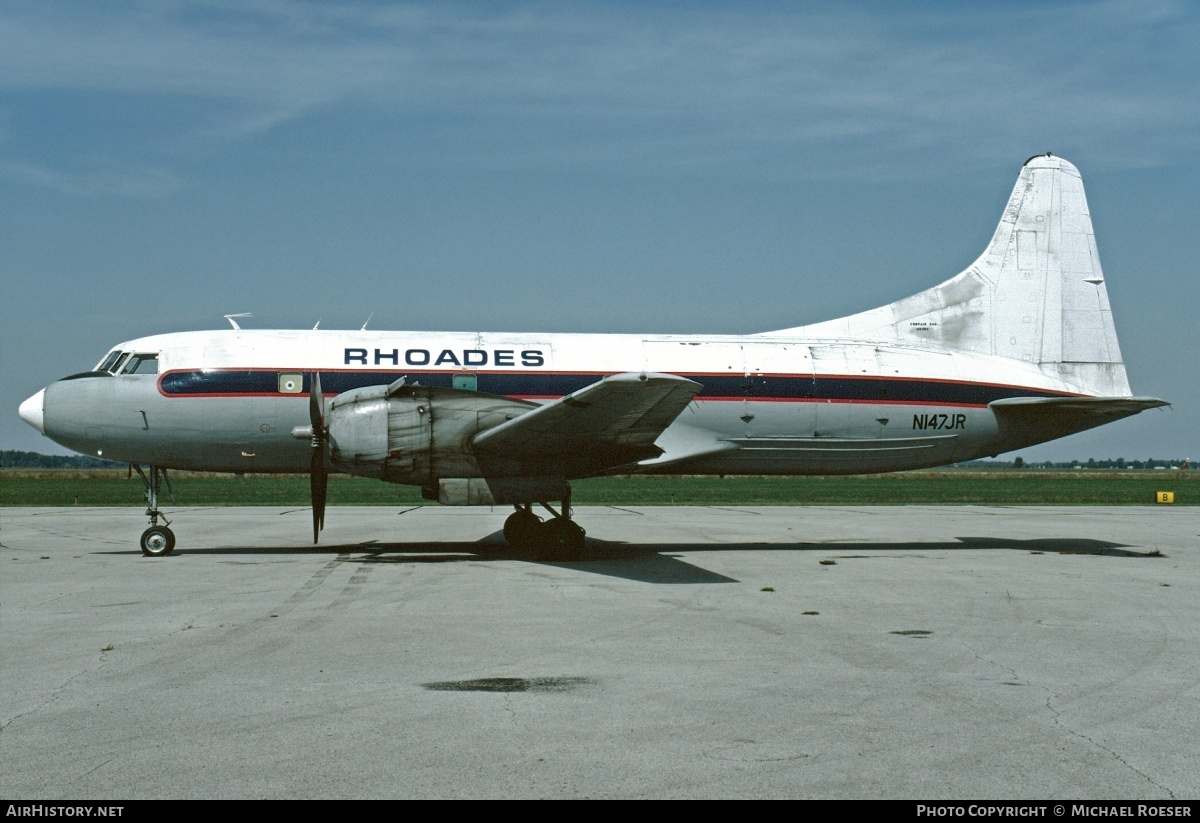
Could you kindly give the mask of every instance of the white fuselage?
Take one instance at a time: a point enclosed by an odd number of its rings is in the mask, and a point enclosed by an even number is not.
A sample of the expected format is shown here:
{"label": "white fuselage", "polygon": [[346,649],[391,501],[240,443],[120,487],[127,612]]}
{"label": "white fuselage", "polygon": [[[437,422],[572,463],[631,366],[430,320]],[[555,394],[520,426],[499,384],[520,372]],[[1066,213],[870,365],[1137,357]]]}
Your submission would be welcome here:
{"label": "white fuselage", "polygon": [[311,451],[291,430],[308,422],[307,375],[319,371],[325,396],[406,376],[409,384],[458,388],[539,402],[556,399],[614,373],[644,371],[680,375],[704,387],[659,440],[662,456],[639,463],[635,471],[683,473],[844,474],[917,468],[965,460],[1027,445],[1003,440],[988,402],[1005,397],[1078,397],[1071,387],[1017,360],[910,346],[818,338],[637,335],[225,330],[161,335],[122,343],[118,351],[157,356],[157,373],[82,376],[50,385],[43,400],[45,433],[70,448],[118,461],[185,469],[242,472],[299,472],[307,470]]}

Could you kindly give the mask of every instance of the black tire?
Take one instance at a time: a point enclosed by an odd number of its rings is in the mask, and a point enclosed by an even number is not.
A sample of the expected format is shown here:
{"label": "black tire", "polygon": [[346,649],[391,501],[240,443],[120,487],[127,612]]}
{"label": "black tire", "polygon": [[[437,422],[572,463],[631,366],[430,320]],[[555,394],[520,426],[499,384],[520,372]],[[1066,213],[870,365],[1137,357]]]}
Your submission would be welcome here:
{"label": "black tire", "polygon": [[161,557],[168,556],[173,552],[175,545],[175,537],[172,531],[164,526],[152,526],[142,533],[140,544],[143,555],[147,557]]}
{"label": "black tire", "polygon": [[555,559],[576,559],[581,555],[585,544],[585,530],[571,520],[557,517],[546,522],[541,529],[541,541],[543,550],[548,558]]}
{"label": "black tire", "polygon": [[536,544],[539,540],[543,525],[541,519],[530,511],[522,509],[515,512],[506,519],[503,530],[506,541],[512,547],[528,547]]}

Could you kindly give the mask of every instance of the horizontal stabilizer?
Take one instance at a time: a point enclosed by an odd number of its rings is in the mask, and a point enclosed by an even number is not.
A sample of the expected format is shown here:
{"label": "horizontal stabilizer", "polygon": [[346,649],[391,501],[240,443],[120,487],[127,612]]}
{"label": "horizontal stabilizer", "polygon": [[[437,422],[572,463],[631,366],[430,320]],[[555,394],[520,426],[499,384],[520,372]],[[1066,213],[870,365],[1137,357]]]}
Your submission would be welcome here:
{"label": "horizontal stabilizer", "polygon": [[1168,402],[1156,398],[1142,397],[1070,397],[1048,398],[1013,397],[996,400],[989,404],[1003,435],[1011,443],[1009,450],[1082,431],[1136,414],[1147,409],[1169,406]]}
{"label": "horizontal stabilizer", "polygon": [[1135,414],[1147,409],[1168,406],[1168,402],[1157,398],[1139,397],[1076,397],[1054,398],[1014,397],[992,401],[989,405],[996,413],[1015,414],[1031,414],[1039,417],[1053,414],[1094,415],[1115,419]]}
{"label": "horizontal stabilizer", "polygon": [[614,465],[627,462],[634,455],[645,457],[662,453],[653,443],[687,406],[702,388],[699,383],[672,375],[648,373],[624,373],[606,377],[589,386],[476,435],[472,443],[474,451],[492,456],[514,455],[524,458],[584,452],[594,454],[612,451]]}

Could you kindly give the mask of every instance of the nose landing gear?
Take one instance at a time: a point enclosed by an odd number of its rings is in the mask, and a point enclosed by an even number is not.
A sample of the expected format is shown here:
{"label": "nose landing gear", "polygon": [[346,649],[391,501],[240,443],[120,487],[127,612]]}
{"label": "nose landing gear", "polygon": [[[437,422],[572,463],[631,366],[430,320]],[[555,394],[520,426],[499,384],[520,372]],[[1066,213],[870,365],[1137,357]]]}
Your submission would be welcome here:
{"label": "nose landing gear", "polygon": [[[169,527],[169,522],[158,508],[158,502],[160,478],[166,480],[169,493],[173,494],[166,470],[153,466],[149,466],[149,478],[138,464],[132,465],[144,482],[147,505],[146,514],[149,518],[150,527],[142,533],[140,544],[143,555],[147,557],[161,557],[168,556],[173,552],[176,542],[175,536]],[[159,518],[163,519],[163,525],[158,525]]]}

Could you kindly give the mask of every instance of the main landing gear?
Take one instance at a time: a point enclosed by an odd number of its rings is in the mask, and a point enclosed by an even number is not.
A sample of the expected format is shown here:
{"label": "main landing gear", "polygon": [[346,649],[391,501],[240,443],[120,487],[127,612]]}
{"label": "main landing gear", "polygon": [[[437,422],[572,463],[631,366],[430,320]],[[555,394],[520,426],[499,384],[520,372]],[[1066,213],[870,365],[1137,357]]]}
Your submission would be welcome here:
{"label": "main landing gear", "polygon": [[[150,465],[148,477],[138,464],[132,465],[144,482],[147,505],[146,514],[149,518],[150,527],[144,531],[141,537],[140,544],[143,555],[149,557],[161,557],[168,556],[173,552],[176,542],[175,536],[169,527],[169,522],[163,513],[158,510],[158,502],[160,478],[166,480],[169,493],[173,494],[166,470]],[[159,518],[163,519],[163,525],[158,525]]]}
{"label": "main landing gear", "polygon": [[532,548],[548,559],[573,559],[583,551],[585,530],[570,519],[570,499],[569,495],[562,501],[561,512],[557,512],[546,502],[538,503],[553,516],[548,520],[544,521],[532,511],[531,503],[516,506],[516,511],[506,519],[504,526],[504,536],[509,545],[515,548]]}

